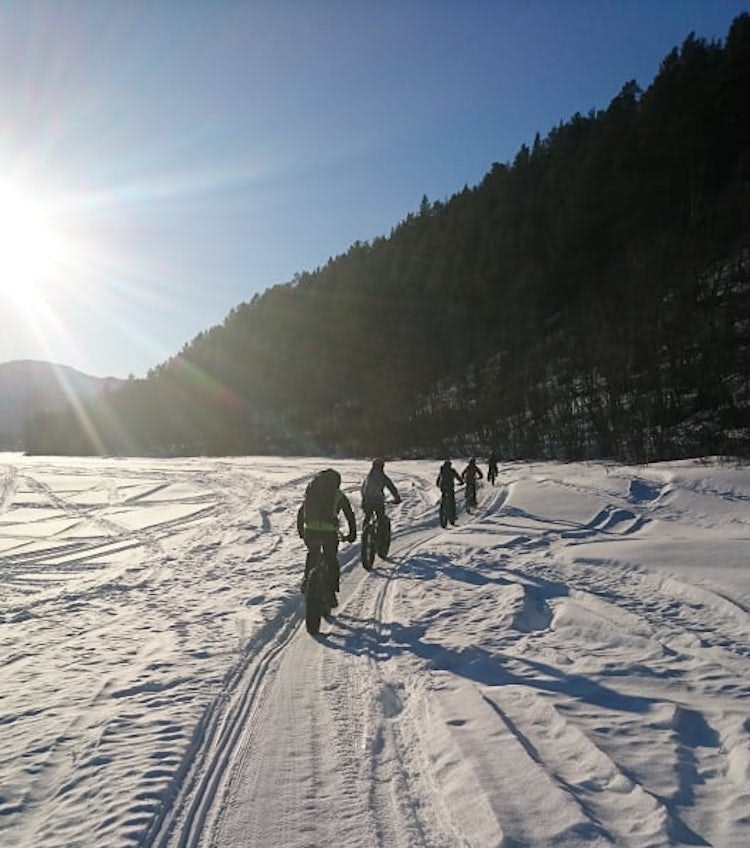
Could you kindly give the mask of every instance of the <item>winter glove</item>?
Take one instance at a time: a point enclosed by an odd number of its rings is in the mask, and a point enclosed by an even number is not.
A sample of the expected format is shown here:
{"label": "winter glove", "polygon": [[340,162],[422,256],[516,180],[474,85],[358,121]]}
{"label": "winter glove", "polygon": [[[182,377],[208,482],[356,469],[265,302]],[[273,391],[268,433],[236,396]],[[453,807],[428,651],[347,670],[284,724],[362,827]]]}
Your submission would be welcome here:
{"label": "winter glove", "polygon": [[351,543],[355,542],[356,538],[356,532],[352,530],[347,537],[347,542]]}

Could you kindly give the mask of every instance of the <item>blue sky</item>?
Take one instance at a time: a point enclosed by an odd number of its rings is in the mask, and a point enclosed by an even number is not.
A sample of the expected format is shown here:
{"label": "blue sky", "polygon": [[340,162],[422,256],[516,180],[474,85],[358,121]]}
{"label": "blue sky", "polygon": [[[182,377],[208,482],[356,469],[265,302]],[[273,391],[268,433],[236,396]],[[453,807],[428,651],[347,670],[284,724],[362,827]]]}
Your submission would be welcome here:
{"label": "blue sky", "polygon": [[0,311],[0,362],[28,358],[54,360],[97,376],[141,376],[257,292],[324,264],[355,242],[386,234],[427,196],[438,200],[479,182],[494,161],[511,161],[520,146],[578,112],[605,107],[630,78],[646,88],[658,71],[660,61],[692,31],[701,37],[723,39],[734,17],[750,6],[733,0],[279,0],[263,2],[232,0],[90,0],[0,0]]}

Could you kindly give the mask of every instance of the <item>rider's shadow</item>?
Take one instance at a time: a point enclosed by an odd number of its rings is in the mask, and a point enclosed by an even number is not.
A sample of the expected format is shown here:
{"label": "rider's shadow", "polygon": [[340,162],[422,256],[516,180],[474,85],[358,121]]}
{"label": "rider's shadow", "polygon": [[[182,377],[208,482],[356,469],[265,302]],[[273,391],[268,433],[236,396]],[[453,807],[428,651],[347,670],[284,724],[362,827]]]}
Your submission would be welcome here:
{"label": "rider's shadow", "polygon": [[401,648],[392,641],[391,625],[378,622],[374,619],[363,619],[343,613],[332,619],[333,629],[325,633],[320,633],[321,640],[330,648],[359,656],[367,656],[375,660],[384,660],[403,652]]}
{"label": "rider's shadow", "polygon": [[429,638],[429,627],[424,624],[379,623],[371,619],[365,620],[344,614],[336,619],[337,628],[326,635],[323,641],[329,648],[358,656],[366,656],[376,662],[410,654],[422,659],[429,670],[447,671],[486,686],[521,685],[549,693],[563,693],[572,698],[605,708],[638,714],[646,713],[653,707],[654,699],[619,692],[584,675],[570,673],[526,657],[511,656],[498,651],[492,652],[479,646],[449,647]]}
{"label": "rider's shadow", "polygon": [[396,564],[408,564],[409,572],[409,578],[415,580],[433,580],[438,574],[456,581],[476,586],[491,585],[510,585],[516,582],[500,575],[494,574],[490,576],[480,571],[475,567],[470,568],[453,562],[448,556],[425,554],[416,557],[397,561]]}
{"label": "rider's shadow", "polygon": [[[456,564],[447,556],[427,554],[406,559],[401,557],[389,557],[375,564],[370,574],[374,577],[389,579],[396,575],[396,569],[403,565],[408,565],[409,578],[413,580],[432,580],[439,574],[455,581],[475,586],[494,585],[512,585],[518,581],[496,574],[489,575],[478,570],[475,566],[471,567]],[[387,570],[382,563],[388,566]]]}

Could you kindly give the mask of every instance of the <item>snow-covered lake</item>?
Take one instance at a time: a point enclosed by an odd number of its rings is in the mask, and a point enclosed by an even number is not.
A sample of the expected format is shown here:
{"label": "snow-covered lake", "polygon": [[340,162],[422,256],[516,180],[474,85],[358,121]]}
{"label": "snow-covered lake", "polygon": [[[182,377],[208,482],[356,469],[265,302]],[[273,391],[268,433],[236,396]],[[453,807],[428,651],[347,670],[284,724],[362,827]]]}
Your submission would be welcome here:
{"label": "snow-covered lake", "polygon": [[38,458],[3,453],[0,457],[0,846],[38,848],[209,848],[333,846],[339,848],[613,846],[707,846],[746,848],[750,843],[750,470],[716,463],[689,462],[632,467],[597,464],[516,464],[501,466],[498,485],[480,487],[478,512],[441,531],[437,521],[437,461],[394,461],[386,465],[404,501],[389,508],[394,531],[391,555],[368,575],[359,564],[359,545],[342,545],[342,603],[317,640],[306,633],[299,587],[305,550],[295,531],[295,513],[308,479],[328,464],[338,469],[358,511],[358,488],[370,464],[362,461],[267,458],[166,460]]}

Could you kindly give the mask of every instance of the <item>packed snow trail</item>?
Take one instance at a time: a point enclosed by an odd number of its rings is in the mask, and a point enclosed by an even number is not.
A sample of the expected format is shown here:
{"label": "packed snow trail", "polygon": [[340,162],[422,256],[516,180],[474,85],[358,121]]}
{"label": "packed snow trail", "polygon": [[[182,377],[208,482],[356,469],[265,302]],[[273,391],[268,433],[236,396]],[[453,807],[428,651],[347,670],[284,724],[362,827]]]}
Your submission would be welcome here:
{"label": "packed snow trail", "polygon": [[[570,550],[612,535],[619,543],[634,540],[650,528],[651,497],[645,512],[634,502],[632,480],[625,503],[598,504],[601,493],[565,484],[567,507],[576,518],[542,516],[522,509],[527,481],[518,482],[516,499],[504,488],[485,490],[481,510],[445,532],[434,529],[434,510],[396,537],[389,560],[370,575],[355,567],[345,580],[340,606],[325,635],[314,641],[300,628],[276,662],[259,710],[245,729],[201,830],[180,845],[208,848],[269,845],[486,846],[743,845],[747,829],[747,722],[741,709],[750,689],[735,674],[730,656],[727,679],[718,684],[717,653],[703,660],[703,651],[712,642],[747,660],[747,618],[736,604],[709,590],[622,564],[570,560]],[[692,813],[698,793],[722,813]],[[699,689],[692,677],[707,664],[713,672]],[[684,704],[681,677],[691,680],[691,702]],[[415,603],[422,589],[434,598],[432,604]],[[675,591],[699,602],[676,603]],[[725,703],[717,699],[716,686],[729,692]],[[476,645],[466,644],[466,631],[476,633]]]}
{"label": "packed snow trail", "polygon": [[[387,675],[389,612],[395,579],[385,566],[368,575],[356,569],[344,583],[335,617],[318,639],[311,639],[301,626],[297,637],[280,659],[260,714],[246,733],[237,758],[230,771],[215,833],[195,844],[246,845],[249,837],[253,845],[352,844],[401,846],[452,843],[435,811],[424,808],[432,794],[413,784],[409,764],[411,740],[402,740],[399,719],[406,696],[402,681],[390,682]],[[394,542],[394,558],[404,543]]]}
{"label": "packed snow trail", "polygon": [[750,475],[746,469],[688,462],[633,468],[595,464],[503,465],[497,487],[482,486],[478,511],[443,531],[437,524],[436,462],[388,463],[405,502],[389,509],[395,527],[391,555],[368,575],[358,563],[359,545],[344,546],[341,603],[319,639],[306,634],[299,588],[304,552],[293,521],[306,482],[321,466],[336,465],[353,502],[369,463],[314,459],[68,460],[13,456],[0,467],[0,730],[0,843],[25,848],[234,848],[270,845],[513,848],[709,846],[743,848],[750,844],[750,597]]}

